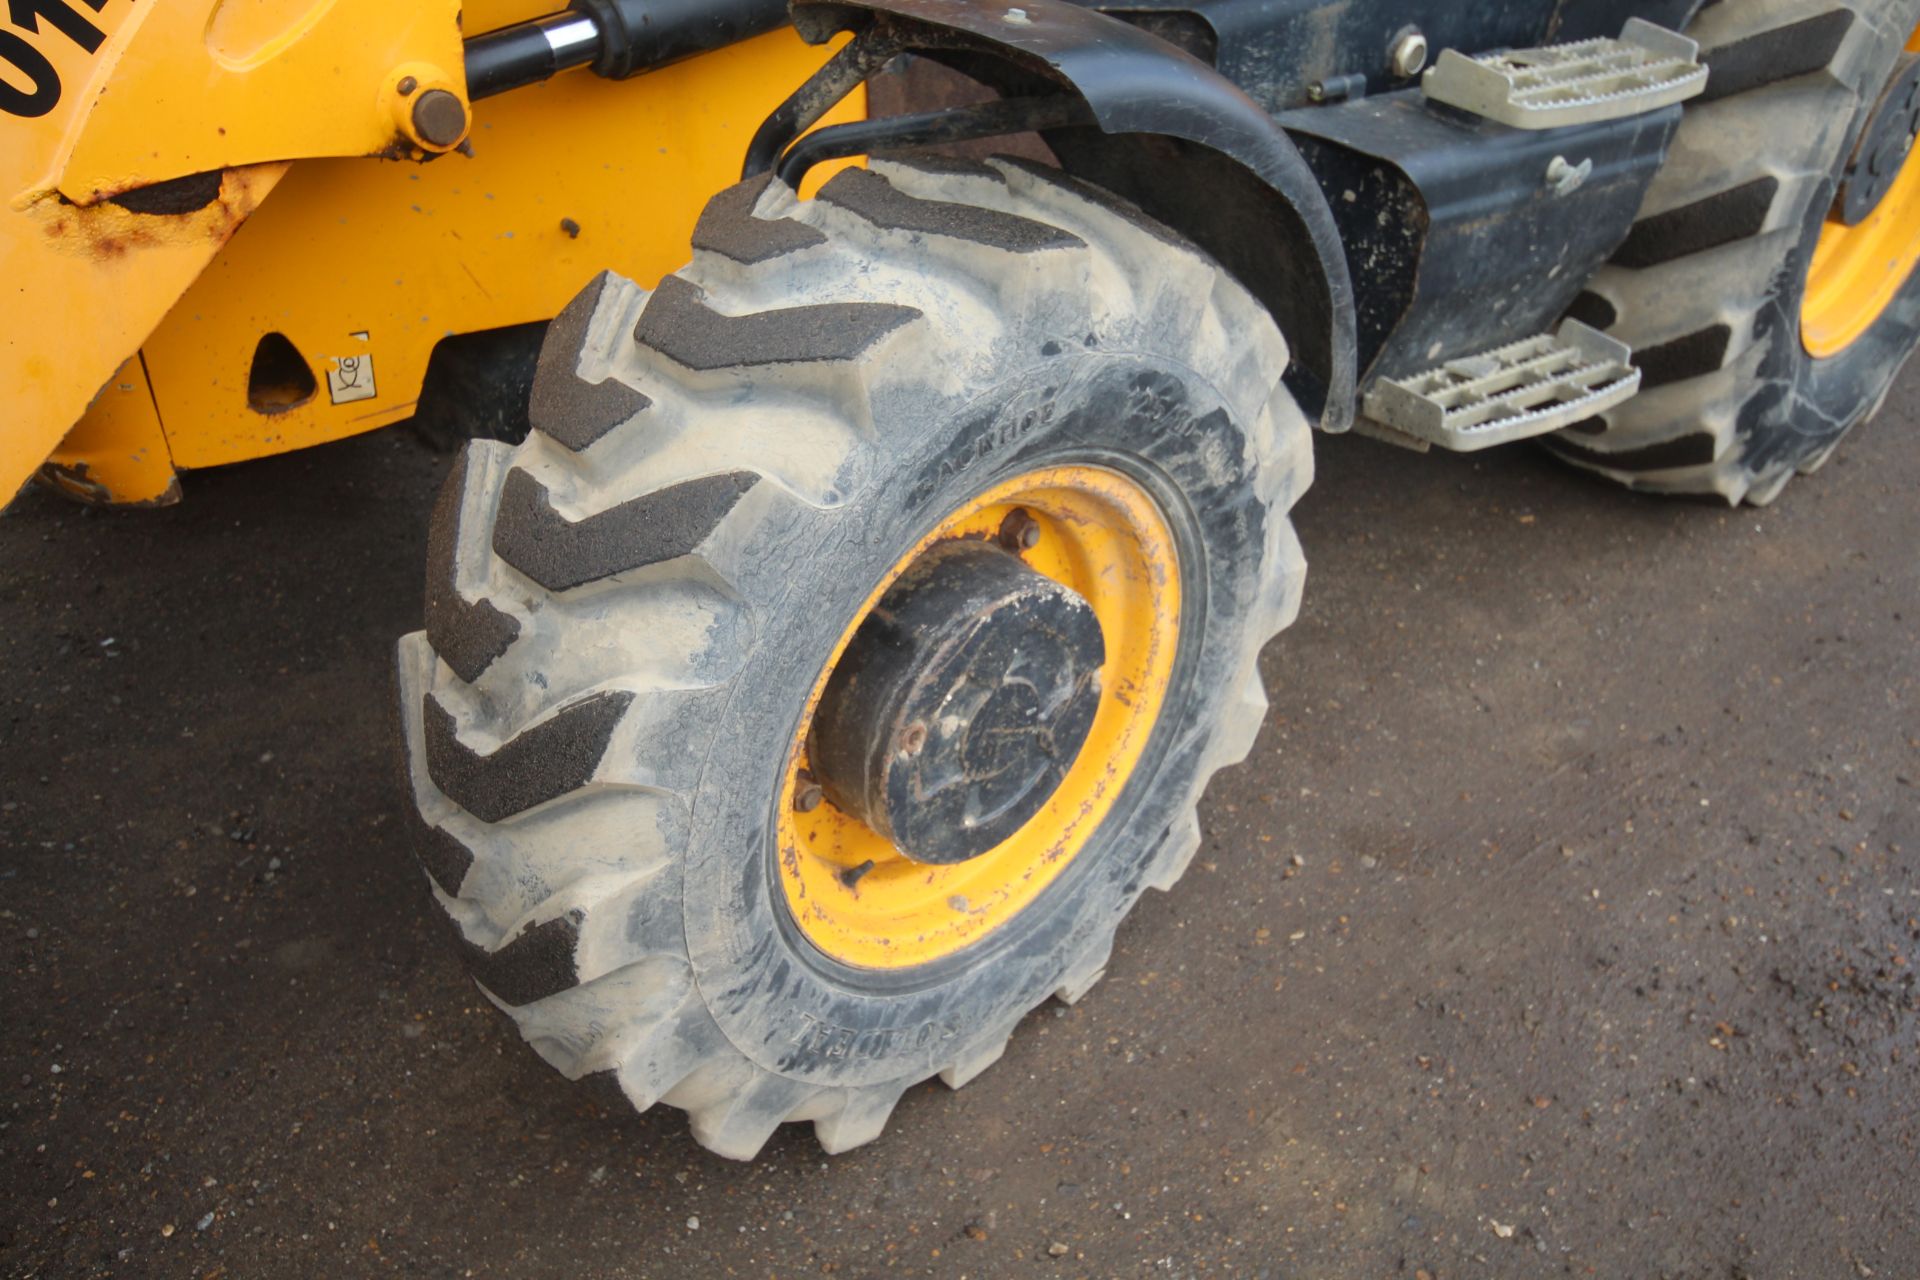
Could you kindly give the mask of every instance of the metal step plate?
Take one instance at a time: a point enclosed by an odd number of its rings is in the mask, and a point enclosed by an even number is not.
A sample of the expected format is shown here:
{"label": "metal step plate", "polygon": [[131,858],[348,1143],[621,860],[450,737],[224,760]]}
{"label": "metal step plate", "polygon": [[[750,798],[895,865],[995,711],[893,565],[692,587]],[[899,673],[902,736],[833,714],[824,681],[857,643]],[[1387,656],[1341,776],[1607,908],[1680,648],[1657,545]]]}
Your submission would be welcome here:
{"label": "metal step plate", "polygon": [[1455,451],[1472,451],[1564,428],[1624,401],[1637,392],[1641,378],[1628,346],[1575,320],[1565,320],[1556,333],[1523,340],[1477,356],[1450,361],[1440,367],[1406,379],[1384,380],[1368,391],[1363,404],[1366,415],[1396,432]]}
{"label": "metal step plate", "polygon": [[1448,48],[1421,80],[1424,93],[1429,100],[1466,110],[1515,128],[1537,130],[1609,120],[1649,111],[1691,98],[1704,89],[1709,71],[1699,61],[1696,41],[1636,17],[1629,20],[1618,39],[1601,38],[1560,45],[1470,57]]}

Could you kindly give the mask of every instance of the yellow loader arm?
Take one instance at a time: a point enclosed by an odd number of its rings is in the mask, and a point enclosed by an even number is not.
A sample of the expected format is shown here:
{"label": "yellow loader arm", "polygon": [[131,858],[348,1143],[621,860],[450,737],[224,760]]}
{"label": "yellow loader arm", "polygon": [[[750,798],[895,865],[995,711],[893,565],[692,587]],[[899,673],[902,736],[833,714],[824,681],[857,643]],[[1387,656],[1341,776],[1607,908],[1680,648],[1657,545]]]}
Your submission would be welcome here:
{"label": "yellow loader arm", "polygon": [[[748,140],[763,117],[828,55],[783,29],[780,0],[720,0],[683,10],[701,29],[678,45],[655,29],[647,63],[545,78],[584,54],[501,85],[497,57],[466,78],[476,32],[496,49],[560,49],[585,20],[550,0],[30,0],[0,5],[0,262],[16,302],[0,325],[0,369],[12,411],[0,422],[0,502],[36,472],[85,500],[121,504],[174,500],[177,470],[218,465],[342,438],[412,417],[430,359],[448,337],[545,321],[602,267],[646,283],[681,264],[705,198],[736,180]],[[831,119],[857,118],[865,98],[856,94]]]}
{"label": "yellow loader arm", "polygon": [[[12,409],[0,431],[0,495],[14,492],[98,398],[129,402],[102,407],[121,423],[152,417],[144,379],[121,368],[285,172],[285,161],[308,157],[441,151],[459,143],[421,138],[407,107],[439,89],[466,113],[458,0],[141,0],[14,0],[0,29],[0,182],[8,202],[0,221],[0,267],[13,295],[0,352],[0,375]],[[151,442],[128,449],[122,470],[148,462],[148,500],[167,497],[173,477],[154,421]]]}

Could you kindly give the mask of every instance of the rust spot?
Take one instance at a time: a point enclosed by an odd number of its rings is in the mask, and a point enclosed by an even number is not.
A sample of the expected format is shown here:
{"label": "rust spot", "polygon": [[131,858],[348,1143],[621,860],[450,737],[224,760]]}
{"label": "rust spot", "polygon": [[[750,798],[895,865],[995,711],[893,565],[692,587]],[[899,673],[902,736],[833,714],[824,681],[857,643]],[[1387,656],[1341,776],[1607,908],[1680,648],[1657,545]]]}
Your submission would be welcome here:
{"label": "rust spot", "polygon": [[[58,196],[59,212],[46,221],[43,232],[49,239],[69,242],[98,264],[116,262],[132,252],[171,243],[180,244],[183,236],[203,236],[217,246],[223,245],[244,217],[238,206],[247,198],[245,182],[226,183],[226,170],[204,175],[193,175],[181,185],[151,183],[131,196],[107,197],[90,205],[79,205]],[[194,205],[211,188],[215,198]]]}
{"label": "rust spot", "polygon": [[38,470],[36,478],[45,486],[72,500],[89,505],[104,505],[111,501],[106,486],[88,477],[89,467],[86,463],[61,464],[49,462],[43,464]]}
{"label": "rust spot", "polygon": [[384,145],[365,154],[369,158],[399,161],[406,160],[419,160],[424,158],[424,152],[414,144],[405,132],[396,130],[392,138]]}
{"label": "rust spot", "polygon": [[92,236],[88,246],[90,255],[97,261],[113,261],[125,256],[129,245],[129,237],[101,233]]}
{"label": "rust spot", "polygon": [[75,502],[90,506],[116,506],[136,508],[157,508],[177,504],[182,497],[178,476],[170,477],[167,488],[155,497],[134,501],[118,501],[104,483],[90,477],[88,464],[81,462],[66,464],[47,462],[36,471],[36,480],[43,486]]}

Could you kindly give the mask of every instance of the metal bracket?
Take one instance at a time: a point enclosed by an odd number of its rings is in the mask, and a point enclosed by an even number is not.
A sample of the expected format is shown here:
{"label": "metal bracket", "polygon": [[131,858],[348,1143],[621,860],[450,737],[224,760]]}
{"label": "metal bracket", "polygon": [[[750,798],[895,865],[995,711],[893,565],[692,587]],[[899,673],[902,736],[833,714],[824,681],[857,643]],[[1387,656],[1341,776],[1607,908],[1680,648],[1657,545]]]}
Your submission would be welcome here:
{"label": "metal bracket", "polygon": [[1526,339],[1477,356],[1455,360],[1412,378],[1382,381],[1366,394],[1365,414],[1400,433],[1456,451],[1472,451],[1564,428],[1620,403],[1638,391],[1642,373],[1632,365],[1630,347],[1576,320],[1565,320],[1555,334]]}
{"label": "metal bracket", "polygon": [[1647,112],[1689,99],[1704,90],[1709,72],[1698,60],[1698,42],[1636,17],[1628,20],[1619,39],[1601,38],[1554,46],[1469,57],[1453,49],[1444,50],[1421,82],[1427,99],[1518,128],[1538,130],[1611,120]]}

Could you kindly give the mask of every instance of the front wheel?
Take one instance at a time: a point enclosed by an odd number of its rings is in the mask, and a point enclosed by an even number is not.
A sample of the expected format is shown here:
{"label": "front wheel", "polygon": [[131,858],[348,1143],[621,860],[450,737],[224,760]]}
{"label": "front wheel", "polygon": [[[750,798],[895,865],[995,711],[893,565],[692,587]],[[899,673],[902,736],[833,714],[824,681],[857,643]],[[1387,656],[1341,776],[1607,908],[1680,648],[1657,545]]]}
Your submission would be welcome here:
{"label": "front wheel", "polygon": [[540,1053],[569,1076],[610,1071],[633,1104],[683,1107],[700,1143],[748,1159],[782,1121],[810,1120],[830,1152],[875,1138],[903,1089],[936,1073],[956,1087],[996,1059],[1018,1019],[1051,994],[1074,1000],[1103,972],[1117,925],[1146,887],[1170,887],[1200,844],[1195,806],[1210,774],[1248,751],[1265,710],[1256,657],[1296,612],[1305,568],[1286,513],[1311,479],[1308,425],[1280,382],[1287,351],[1266,312],[1202,253],[1128,206],[1039,166],[935,160],[844,171],[806,203],[779,185],[743,184],[714,199],[696,232],[694,263],[650,293],[603,275],[556,320],[543,355],[525,444],[472,444],[435,512],[427,630],[401,642],[403,710],[426,867],[469,948],[478,980]]}

